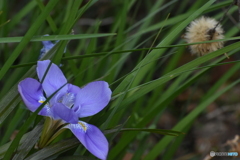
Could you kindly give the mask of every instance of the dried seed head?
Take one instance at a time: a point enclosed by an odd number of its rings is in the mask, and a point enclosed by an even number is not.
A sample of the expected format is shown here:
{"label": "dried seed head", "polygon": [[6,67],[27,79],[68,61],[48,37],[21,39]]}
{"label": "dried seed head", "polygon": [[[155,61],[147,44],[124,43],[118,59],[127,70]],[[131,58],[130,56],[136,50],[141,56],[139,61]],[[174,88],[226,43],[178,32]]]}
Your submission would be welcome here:
{"label": "dried seed head", "polygon": [[[221,26],[215,19],[206,17],[202,17],[200,18],[195,20],[190,23],[186,30],[187,30],[184,36],[185,40],[186,38],[187,43],[192,43],[206,41],[221,39],[225,38],[224,37],[223,32],[224,32]],[[210,53],[219,49],[223,47],[223,43],[222,41],[220,42],[215,42],[211,43],[199,44],[189,46],[190,50],[192,54],[196,54],[200,56],[202,56],[208,53]]]}

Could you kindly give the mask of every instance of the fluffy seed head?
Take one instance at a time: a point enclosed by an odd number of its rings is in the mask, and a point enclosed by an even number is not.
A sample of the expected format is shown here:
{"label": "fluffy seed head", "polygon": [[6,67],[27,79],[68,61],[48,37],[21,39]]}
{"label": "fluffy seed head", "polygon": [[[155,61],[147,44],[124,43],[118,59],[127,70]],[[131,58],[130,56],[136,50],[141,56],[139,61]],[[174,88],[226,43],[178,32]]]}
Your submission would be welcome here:
{"label": "fluffy seed head", "polygon": [[[206,41],[221,39],[225,38],[224,37],[223,32],[224,32],[221,26],[215,19],[206,17],[202,17],[200,18],[195,20],[190,23],[186,30],[187,30],[184,36],[184,38],[187,42],[188,43],[192,43]],[[202,56],[208,53],[210,53],[219,49],[223,47],[223,43],[222,41],[220,42],[215,42],[211,43],[199,44],[189,46],[190,50],[192,54],[197,54],[198,56]]]}

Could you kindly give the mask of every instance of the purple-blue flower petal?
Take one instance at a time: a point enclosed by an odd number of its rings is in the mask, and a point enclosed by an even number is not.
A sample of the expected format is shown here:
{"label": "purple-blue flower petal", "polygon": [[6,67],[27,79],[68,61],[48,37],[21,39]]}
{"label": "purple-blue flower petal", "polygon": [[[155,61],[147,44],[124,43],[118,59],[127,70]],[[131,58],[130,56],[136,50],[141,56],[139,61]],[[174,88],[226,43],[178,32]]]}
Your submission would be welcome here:
{"label": "purple-blue flower petal", "polygon": [[31,78],[26,78],[18,84],[18,90],[24,102],[30,111],[31,110],[33,112],[42,104],[39,101],[44,98],[42,87],[40,83],[36,80]]}
{"label": "purple-blue flower petal", "polygon": [[52,49],[52,46],[53,48],[55,44],[50,41],[42,41],[43,47],[45,51],[46,52],[47,52]]}
{"label": "purple-blue flower petal", "polygon": [[[43,89],[48,97],[52,95],[55,91],[62,87],[64,84],[65,86],[58,92],[66,93],[67,91],[67,85],[65,85],[67,82],[67,81],[61,70],[60,70],[58,66],[52,63],[46,75],[44,80],[43,81],[42,85]],[[50,60],[46,60],[44,61],[38,61],[37,68],[37,73],[40,81],[42,81],[42,79],[44,76],[45,72],[46,72],[48,67],[50,63]]]}
{"label": "purple-blue flower petal", "polygon": [[53,105],[51,109],[53,114],[53,118],[56,119],[61,119],[68,123],[77,124],[78,122],[78,117],[76,113],[70,108],[69,108],[63,104],[61,103],[57,103],[53,104]]}
{"label": "purple-blue flower petal", "polygon": [[101,111],[109,102],[110,101],[112,92],[111,91],[107,82],[101,81],[96,81],[88,84],[80,90],[76,97],[76,100],[74,108],[79,108],[77,112],[79,117],[85,117],[93,115]]}
{"label": "purple-blue flower petal", "polygon": [[[37,109],[45,100],[45,98],[43,94],[43,90],[41,85],[37,80],[30,78],[26,78],[18,84],[18,90],[25,104],[29,110],[33,112],[37,110]],[[47,116],[51,117],[51,113],[50,109],[46,104],[38,114],[40,115]]]}
{"label": "purple-blue flower petal", "polygon": [[76,96],[80,91],[81,89],[77,86],[70,84],[68,84],[68,91],[66,92],[70,93],[74,93]]}
{"label": "purple-blue flower petal", "polygon": [[46,105],[45,105],[38,114],[43,116],[47,116],[53,118],[52,112],[50,107]]}
{"label": "purple-blue flower petal", "polygon": [[86,122],[79,121],[78,124],[70,124],[65,127],[68,128],[72,131],[72,132],[79,140],[84,146],[87,150],[100,159],[106,160],[108,152],[109,148],[108,142],[106,138],[102,132],[95,126],[90,124],[84,123]]}

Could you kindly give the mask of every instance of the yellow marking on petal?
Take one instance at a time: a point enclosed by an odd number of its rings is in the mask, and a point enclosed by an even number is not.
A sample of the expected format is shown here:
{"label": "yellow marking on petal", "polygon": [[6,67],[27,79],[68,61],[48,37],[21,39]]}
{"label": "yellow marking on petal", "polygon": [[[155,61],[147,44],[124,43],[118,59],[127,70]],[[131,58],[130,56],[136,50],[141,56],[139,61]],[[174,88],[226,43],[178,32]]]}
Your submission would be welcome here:
{"label": "yellow marking on petal", "polygon": [[44,103],[46,101],[41,100],[37,101],[40,103]]}
{"label": "yellow marking on petal", "polygon": [[87,130],[87,126],[80,122],[78,122],[82,127],[85,132]]}

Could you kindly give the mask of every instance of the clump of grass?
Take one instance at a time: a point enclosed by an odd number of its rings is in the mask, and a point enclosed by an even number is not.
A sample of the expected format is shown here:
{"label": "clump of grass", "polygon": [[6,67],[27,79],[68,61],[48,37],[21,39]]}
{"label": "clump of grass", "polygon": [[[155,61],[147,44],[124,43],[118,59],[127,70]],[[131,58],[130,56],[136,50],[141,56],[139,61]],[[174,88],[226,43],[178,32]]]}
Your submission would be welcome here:
{"label": "clump of grass", "polygon": [[[186,44],[179,37],[190,23],[204,14],[219,19],[223,14],[220,8],[230,5],[231,1],[217,3],[213,0],[190,2],[186,0],[179,2],[175,0],[168,2],[162,0],[154,1],[97,1],[93,0],[87,1],[69,1],[65,2],[54,0],[48,2],[36,1],[22,3],[19,7],[13,6],[10,1],[1,2],[1,6],[0,25],[1,42],[0,77],[0,132],[1,136],[0,143],[0,158],[7,159],[50,159],[93,157],[74,137],[71,132],[65,131],[61,133],[57,132],[49,144],[41,148],[36,148],[42,133],[52,132],[47,129],[55,125],[57,131],[61,125],[50,122],[37,114],[40,109],[33,113],[29,112],[20,97],[17,88],[18,83],[28,77],[36,78],[36,66],[42,46],[41,41],[58,41],[40,60],[50,59],[54,63],[60,66],[69,83],[82,87],[92,81],[101,80],[108,82],[113,93],[110,102],[106,108],[96,115],[89,118],[84,118],[85,122],[96,125],[105,133],[110,145],[107,159],[122,159],[128,154],[134,159],[143,159],[152,160],[158,157],[165,160],[172,159],[182,142],[186,141],[185,137],[194,124],[194,120],[203,112],[209,104],[217,100],[221,95],[235,87],[239,83],[239,79],[229,80],[240,68],[238,61],[232,61],[232,66],[213,85],[205,79],[211,76],[208,71],[219,65],[227,65],[221,62],[227,57],[221,56],[227,52],[232,56],[239,51],[240,42],[229,42],[223,47],[222,42],[238,34],[238,28],[234,25],[226,25],[232,23],[229,19],[222,23],[227,38],[223,39],[223,35],[217,38],[218,35],[205,34],[206,39],[191,41],[188,35],[188,44]],[[190,113],[186,108],[187,104],[193,101],[191,95],[180,105],[176,99],[185,91],[194,87],[203,89],[204,94],[197,102],[196,106]],[[164,115],[164,111],[171,112],[176,120],[175,123],[164,128],[159,125],[159,121]],[[204,55],[192,60],[189,55],[184,47],[190,45],[191,47],[198,46],[203,46],[193,53]],[[216,28],[216,34],[222,34],[220,27],[215,20],[213,25],[206,27],[210,30]],[[221,41],[207,42],[202,41],[221,39]],[[212,43],[218,44],[217,48],[212,47]],[[237,8],[233,8],[229,13],[233,13]],[[235,40],[240,38],[235,36]],[[47,34],[51,36],[42,36]]]}

